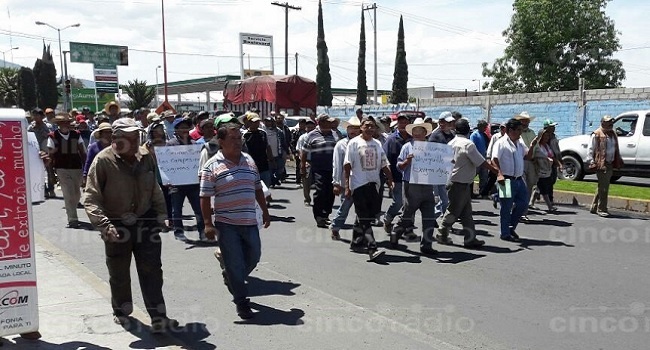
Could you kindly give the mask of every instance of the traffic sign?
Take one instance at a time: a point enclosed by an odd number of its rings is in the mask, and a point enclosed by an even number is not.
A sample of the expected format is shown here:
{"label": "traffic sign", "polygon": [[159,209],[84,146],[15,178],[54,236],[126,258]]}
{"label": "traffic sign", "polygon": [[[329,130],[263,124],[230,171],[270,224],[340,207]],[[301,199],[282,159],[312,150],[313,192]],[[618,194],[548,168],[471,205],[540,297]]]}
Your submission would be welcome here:
{"label": "traffic sign", "polygon": [[118,93],[119,86],[118,81],[118,75],[116,67],[115,69],[94,69],[95,84],[98,92],[105,92]]}
{"label": "traffic sign", "polygon": [[84,63],[93,63],[96,68],[105,69],[103,68],[114,69],[119,65],[128,65],[128,46],[101,45],[97,44],[84,43],[70,42],[71,62]]}

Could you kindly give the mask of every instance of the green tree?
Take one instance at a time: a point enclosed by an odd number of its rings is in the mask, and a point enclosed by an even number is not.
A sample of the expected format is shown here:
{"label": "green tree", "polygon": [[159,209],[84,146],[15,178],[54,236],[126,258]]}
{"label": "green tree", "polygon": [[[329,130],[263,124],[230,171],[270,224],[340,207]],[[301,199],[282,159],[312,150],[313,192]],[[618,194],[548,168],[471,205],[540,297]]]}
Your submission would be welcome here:
{"label": "green tree", "polygon": [[358,67],[357,92],[356,100],[355,105],[363,105],[367,104],[367,91],[368,93],[366,70],[365,68],[366,64],[366,46],[365,27],[365,23],[364,12],[362,8],[360,36],[359,48]]}
{"label": "green tree", "polygon": [[318,26],[317,49],[317,59],[318,57],[316,84],[317,82],[318,104],[320,106],[332,106],[332,102],[333,98],[331,90],[331,79],[327,45],[325,41],[325,37],[323,25],[322,5],[320,0],[319,0],[318,13]]}
{"label": "green tree", "polygon": [[139,82],[136,78],[134,81],[128,81],[127,85],[122,85],[121,88],[130,98],[131,100],[127,103],[127,107],[131,110],[135,110],[143,107],[147,107],[155,97],[156,92],[154,86],[148,87],[147,82],[143,80]]}
{"label": "green tree", "polygon": [[407,88],[408,78],[408,67],[406,59],[403,19],[400,15],[397,46],[395,63],[394,76],[392,87],[392,92],[390,98],[391,103],[395,104],[408,102],[408,92]]}
{"label": "green tree", "polygon": [[37,59],[33,71],[36,83],[37,95],[37,104],[41,109],[50,108],[55,109],[58,103],[59,96],[59,92],[57,88],[56,68],[50,51],[50,46],[43,44],[43,54],[41,59]]}
{"label": "green tree", "polygon": [[484,84],[484,88],[503,93],[534,92],[578,90],[580,77],[584,79],[586,88],[593,89],[620,87],[626,75],[620,60],[612,59],[613,55],[620,47],[614,23],[605,13],[605,9],[610,0],[514,0],[514,10],[509,27],[502,33],[508,44],[501,58],[497,58],[490,69],[487,62],[483,63],[483,76],[492,78],[493,82]]}
{"label": "green tree", "polygon": [[13,68],[0,68],[0,107],[10,107],[18,105],[18,91],[19,79],[18,70]]}
{"label": "green tree", "polygon": [[18,106],[22,108],[27,111],[31,110],[37,106],[37,98],[35,78],[32,69],[25,67],[21,67],[18,73],[19,78],[18,93]]}
{"label": "green tree", "polygon": [[73,76],[69,76],[69,80],[71,81],[71,85],[70,83],[72,89],[79,89],[84,88],[84,84],[82,80],[74,77]]}

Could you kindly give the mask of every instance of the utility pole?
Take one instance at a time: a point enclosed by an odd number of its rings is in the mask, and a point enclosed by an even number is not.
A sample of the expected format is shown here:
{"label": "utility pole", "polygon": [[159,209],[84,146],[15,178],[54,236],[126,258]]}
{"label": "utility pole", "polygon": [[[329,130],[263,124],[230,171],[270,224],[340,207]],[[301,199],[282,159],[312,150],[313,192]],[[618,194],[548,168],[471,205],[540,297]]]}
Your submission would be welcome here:
{"label": "utility pole", "polygon": [[297,52],[295,54],[295,75],[298,75],[298,56],[299,56]]}
{"label": "utility pole", "polygon": [[279,7],[284,7],[285,11],[285,75],[288,75],[288,13],[289,9],[297,10],[301,10],[301,7],[294,6],[287,3],[280,3],[276,1],[277,2],[272,2],[272,5],[281,6]]}
{"label": "utility pole", "polygon": [[376,15],[377,6],[374,2],[372,6],[363,7],[363,11],[369,10],[373,10],[373,19],[374,41],[374,103],[377,104],[378,93],[377,88],[378,82],[377,84],[378,79],[377,66],[377,13]]}

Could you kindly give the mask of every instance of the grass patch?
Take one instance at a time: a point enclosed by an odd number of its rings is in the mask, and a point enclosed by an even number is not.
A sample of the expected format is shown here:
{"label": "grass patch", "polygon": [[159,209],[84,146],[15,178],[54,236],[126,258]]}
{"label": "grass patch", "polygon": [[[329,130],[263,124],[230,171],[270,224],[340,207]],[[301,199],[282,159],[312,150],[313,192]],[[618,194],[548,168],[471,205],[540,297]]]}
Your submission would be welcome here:
{"label": "grass patch", "polygon": [[[615,184],[610,184],[609,196],[621,197],[633,199],[639,199],[650,200],[650,188]],[[558,180],[554,187],[555,190],[563,191],[567,191],[590,194],[595,194],[597,189],[597,182],[576,181]]]}

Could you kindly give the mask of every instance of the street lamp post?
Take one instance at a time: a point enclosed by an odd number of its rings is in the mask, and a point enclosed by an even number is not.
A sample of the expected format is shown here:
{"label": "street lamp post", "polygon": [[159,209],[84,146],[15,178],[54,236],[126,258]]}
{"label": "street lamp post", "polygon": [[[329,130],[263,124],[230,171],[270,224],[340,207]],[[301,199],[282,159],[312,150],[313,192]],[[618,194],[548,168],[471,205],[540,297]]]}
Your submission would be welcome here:
{"label": "street lamp post", "polygon": [[[62,76],[62,86],[65,80],[69,80],[67,74],[63,76],[64,69],[63,64],[63,58],[61,38],[61,31],[73,27],[80,27],[80,24],[78,23],[66,26],[67,27],[59,28],[55,27],[47,23],[39,21],[36,21],[35,24],[38,25],[44,25],[56,30],[57,30],[58,34],[58,40],[60,55],[60,65]],[[68,110],[67,96],[64,100],[64,108],[67,113]]]}
{"label": "street lamp post", "polygon": [[3,67],[6,68],[6,64],[5,55],[7,52],[11,52],[10,51],[19,49],[19,47],[13,47],[7,50],[3,51],[2,50],[3,60]]}
{"label": "street lamp post", "polygon": [[162,68],[161,67],[159,64],[156,68],[156,93],[155,97],[156,109],[159,105],[158,90],[159,85],[158,76],[158,69]]}

